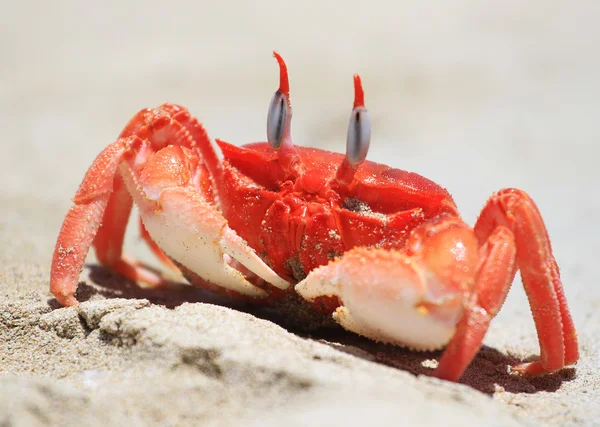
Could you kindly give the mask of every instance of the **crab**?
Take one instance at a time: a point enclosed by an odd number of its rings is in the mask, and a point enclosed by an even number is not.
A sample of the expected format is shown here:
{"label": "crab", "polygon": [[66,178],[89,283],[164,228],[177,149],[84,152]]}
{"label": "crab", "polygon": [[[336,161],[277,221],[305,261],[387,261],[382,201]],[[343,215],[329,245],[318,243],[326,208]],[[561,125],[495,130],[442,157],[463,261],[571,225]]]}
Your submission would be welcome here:
{"label": "crab", "polygon": [[432,375],[457,382],[479,350],[490,323],[503,304],[516,273],[519,269],[538,333],[540,359],[512,366],[512,372],[533,376],[555,372],[578,361],[577,337],[546,228],[533,199],[522,190],[509,188],[494,193],[485,204],[473,228],[463,221],[449,191],[420,175],[366,160],[371,138],[371,127],[360,76],[354,75],[354,103],[349,122],[345,154],[293,145],[291,135],[291,108],[287,67],[281,56],[274,52],[280,71],[279,87],[273,96],[267,114],[267,141],[238,146],[216,139],[222,154],[221,160],[203,126],[182,106],[167,104],[137,112],[118,137],[97,156],[77,190],[58,237],[51,266],[50,291],[63,306],[77,305],[76,290],[86,255],[92,244],[99,262],[126,277],[156,287],[166,283],[161,274],[122,254],[124,235],[133,203],[139,208],[142,237],[160,260],[181,272],[192,284],[232,298],[270,303],[294,292],[318,311],[346,329],[371,339],[416,350],[445,349]]}

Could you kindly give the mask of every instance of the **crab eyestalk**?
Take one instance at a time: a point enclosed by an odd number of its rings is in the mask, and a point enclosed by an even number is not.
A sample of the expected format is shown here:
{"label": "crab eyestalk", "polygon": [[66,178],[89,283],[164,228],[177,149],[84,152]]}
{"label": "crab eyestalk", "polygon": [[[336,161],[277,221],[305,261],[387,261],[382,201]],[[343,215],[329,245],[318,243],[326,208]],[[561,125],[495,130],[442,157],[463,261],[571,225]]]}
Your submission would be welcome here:
{"label": "crab eyestalk", "polygon": [[297,177],[303,174],[303,167],[301,158],[291,139],[291,126],[292,110],[289,97],[289,82],[286,64],[283,59],[275,50],[273,54],[279,64],[280,70],[280,83],[279,88],[274,94],[269,107],[267,119],[267,139],[269,144],[278,151],[278,155],[280,163],[283,169]]}
{"label": "crab eyestalk", "polygon": [[354,85],[355,93],[353,109],[351,115],[348,128],[346,151],[346,155],[336,174],[336,178],[339,183],[347,186],[351,184],[358,167],[366,158],[370,144],[371,132],[370,116],[364,105],[364,93],[359,75],[354,75]]}

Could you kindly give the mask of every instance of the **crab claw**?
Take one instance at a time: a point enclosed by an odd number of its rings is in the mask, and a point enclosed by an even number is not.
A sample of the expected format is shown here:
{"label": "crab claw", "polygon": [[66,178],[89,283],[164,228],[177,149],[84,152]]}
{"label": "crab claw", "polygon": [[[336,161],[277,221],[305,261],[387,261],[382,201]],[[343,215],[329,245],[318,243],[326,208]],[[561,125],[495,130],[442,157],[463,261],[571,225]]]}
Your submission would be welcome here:
{"label": "crab claw", "polygon": [[[132,167],[123,166],[122,171],[128,188],[139,208],[144,225],[151,237],[167,255],[204,280],[220,287],[254,297],[263,297],[267,295],[266,291],[247,280],[242,273],[228,264],[234,259],[260,278],[280,289],[286,289],[291,285],[278,276],[235,231],[230,228],[226,220],[213,202],[211,195],[204,190],[210,179],[205,169],[192,163],[184,149],[177,147],[166,147],[149,159],[142,174],[138,177]],[[176,175],[163,165],[181,166]],[[201,184],[197,185],[188,180],[195,175]]]}
{"label": "crab claw", "polygon": [[264,281],[280,289],[286,289],[291,285],[278,276],[229,226],[219,209],[217,196],[221,183],[222,168],[203,127],[182,107],[172,104],[165,104],[155,109],[145,109],[136,114],[117,140],[102,151],[88,170],[74,198],[74,204],[67,214],[57,240],[51,266],[50,289],[60,304],[67,306],[77,305],[77,280],[89,249],[93,244],[99,262],[131,280],[144,282],[153,287],[167,283],[162,277],[136,261],[122,254],[123,240],[133,201],[138,205],[142,222],[142,236],[155,254],[169,265],[176,265],[194,277],[193,283],[212,289],[227,290],[255,297],[267,296],[267,292],[259,286],[260,280],[252,283],[233,266],[241,265]]}
{"label": "crab claw", "polygon": [[149,233],[165,253],[208,282],[218,284],[220,287],[254,297],[262,297],[268,295],[265,291],[246,280],[243,274],[229,265],[227,255],[241,263],[246,268],[274,286],[284,290],[290,285],[274,273],[243,240],[227,225],[218,211],[211,205],[198,200],[197,194],[181,189],[175,189],[167,191],[163,191],[160,198],[160,212],[142,212],[142,218]]}
{"label": "crab claw", "polygon": [[334,319],[344,328],[363,336],[379,341],[408,347],[419,350],[431,350],[440,348],[447,344],[453,335],[463,309],[461,292],[448,290],[436,279],[428,278],[420,265],[414,260],[400,252],[377,249],[357,248],[348,252],[340,259],[313,271],[301,282],[296,285],[296,291],[308,301],[321,296],[338,296],[342,303],[333,314]]}

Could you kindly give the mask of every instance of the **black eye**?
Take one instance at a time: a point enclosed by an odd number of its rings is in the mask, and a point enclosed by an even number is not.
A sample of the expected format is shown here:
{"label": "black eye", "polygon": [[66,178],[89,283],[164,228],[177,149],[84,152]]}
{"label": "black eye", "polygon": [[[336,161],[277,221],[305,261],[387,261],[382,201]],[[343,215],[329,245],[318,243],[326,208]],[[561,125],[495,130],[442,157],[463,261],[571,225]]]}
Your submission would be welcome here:
{"label": "black eye", "polygon": [[278,90],[273,96],[269,107],[267,121],[267,138],[268,142],[273,148],[278,149],[281,144],[285,129],[289,106],[285,95]]}
{"label": "black eye", "polygon": [[362,163],[366,158],[370,144],[371,132],[371,126],[369,113],[363,106],[353,108],[348,128],[346,153],[347,159],[351,165],[356,166]]}

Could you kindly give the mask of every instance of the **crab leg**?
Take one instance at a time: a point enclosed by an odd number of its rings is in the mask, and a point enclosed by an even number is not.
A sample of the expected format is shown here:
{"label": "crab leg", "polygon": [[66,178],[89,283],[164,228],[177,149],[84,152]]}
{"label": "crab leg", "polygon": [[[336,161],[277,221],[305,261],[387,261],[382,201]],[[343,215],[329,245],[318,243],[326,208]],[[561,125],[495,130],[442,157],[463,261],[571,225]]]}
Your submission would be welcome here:
{"label": "crab leg", "polygon": [[121,258],[121,254],[124,237],[128,220],[132,207],[132,199],[127,190],[120,175],[114,177],[113,191],[109,199],[102,221],[102,225],[98,230],[93,242],[98,260],[101,264],[109,266],[116,264]]}
{"label": "crab leg", "polygon": [[114,179],[113,191],[106,206],[102,220],[92,244],[95,250],[96,256],[100,264],[107,266],[127,278],[134,281],[141,281],[151,286],[159,286],[164,283],[163,279],[155,273],[122,254],[123,241],[132,206],[132,199],[124,184],[121,176],[117,174]]}
{"label": "crab leg", "polygon": [[[117,193],[111,205],[110,199],[113,188],[113,182],[119,164],[129,152],[143,144],[139,137],[133,136],[126,138],[121,138],[104,149],[98,156],[86,174],[73,200],[74,205],[67,214],[59,234],[52,260],[50,286],[51,291],[62,305],[74,305],[79,304],[74,296],[77,286],[77,281],[90,246],[97,235],[103,216],[107,219],[107,228],[100,233],[97,252],[100,260],[114,265],[120,261],[120,248],[131,203],[123,194],[124,188],[118,181]],[[104,214],[110,204],[114,210],[118,200],[125,203],[121,210]],[[111,242],[109,236],[111,231],[115,231],[114,242]],[[123,260],[122,268],[128,262]]]}
{"label": "crab leg", "polygon": [[569,312],[557,264],[553,256],[549,237],[541,216],[533,200],[523,191],[516,189],[503,189],[492,196],[485,205],[475,226],[474,230],[480,242],[484,241],[498,225],[504,225],[514,233],[517,252],[517,260],[536,326],[540,347],[540,360],[515,366],[513,370],[524,374],[535,375],[552,372],[577,361],[579,357],[576,330]]}
{"label": "crab leg", "polygon": [[117,173],[118,166],[128,157],[143,150],[145,159],[155,149],[165,145],[165,134],[176,135],[169,143],[193,147],[195,143],[189,131],[178,132],[183,126],[171,118],[171,113],[185,114],[186,110],[176,105],[164,104],[158,109],[143,109],[133,117],[125,127],[117,140],[102,151],[88,170],[73,200],[74,205],[67,214],[57,240],[51,268],[50,289],[60,303],[64,305],[74,305],[78,303],[74,296],[77,286],[77,280],[83,266],[89,247],[94,244],[99,261],[133,280],[141,280],[153,286],[163,283],[160,277],[125,257],[121,253],[124,235],[131,208],[131,198]]}
{"label": "crab leg", "polygon": [[512,232],[503,226],[498,226],[480,250],[480,262],[476,279],[475,293],[471,299],[467,301],[464,314],[457,326],[456,332],[446,348],[433,375],[439,378],[451,381],[457,381],[479,351],[491,320],[495,317],[505,300],[516,272],[516,248]]}
{"label": "crab leg", "polygon": [[537,208],[529,196],[520,190],[506,189],[494,194],[484,208],[473,231],[457,218],[440,218],[413,230],[404,251],[359,248],[348,251],[338,260],[315,270],[296,286],[298,293],[308,300],[330,295],[339,297],[342,303],[333,316],[344,328],[373,339],[425,350],[448,346],[434,375],[456,382],[479,350],[490,322],[503,304],[518,267],[521,271],[524,286],[529,299],[540,342],[541,356],[539,361],[515,366],[512,370],[528,375],[538,375],[555,371],[578,360],[577,338],[564,296],[557,266],[552,254],[547,232]]}

